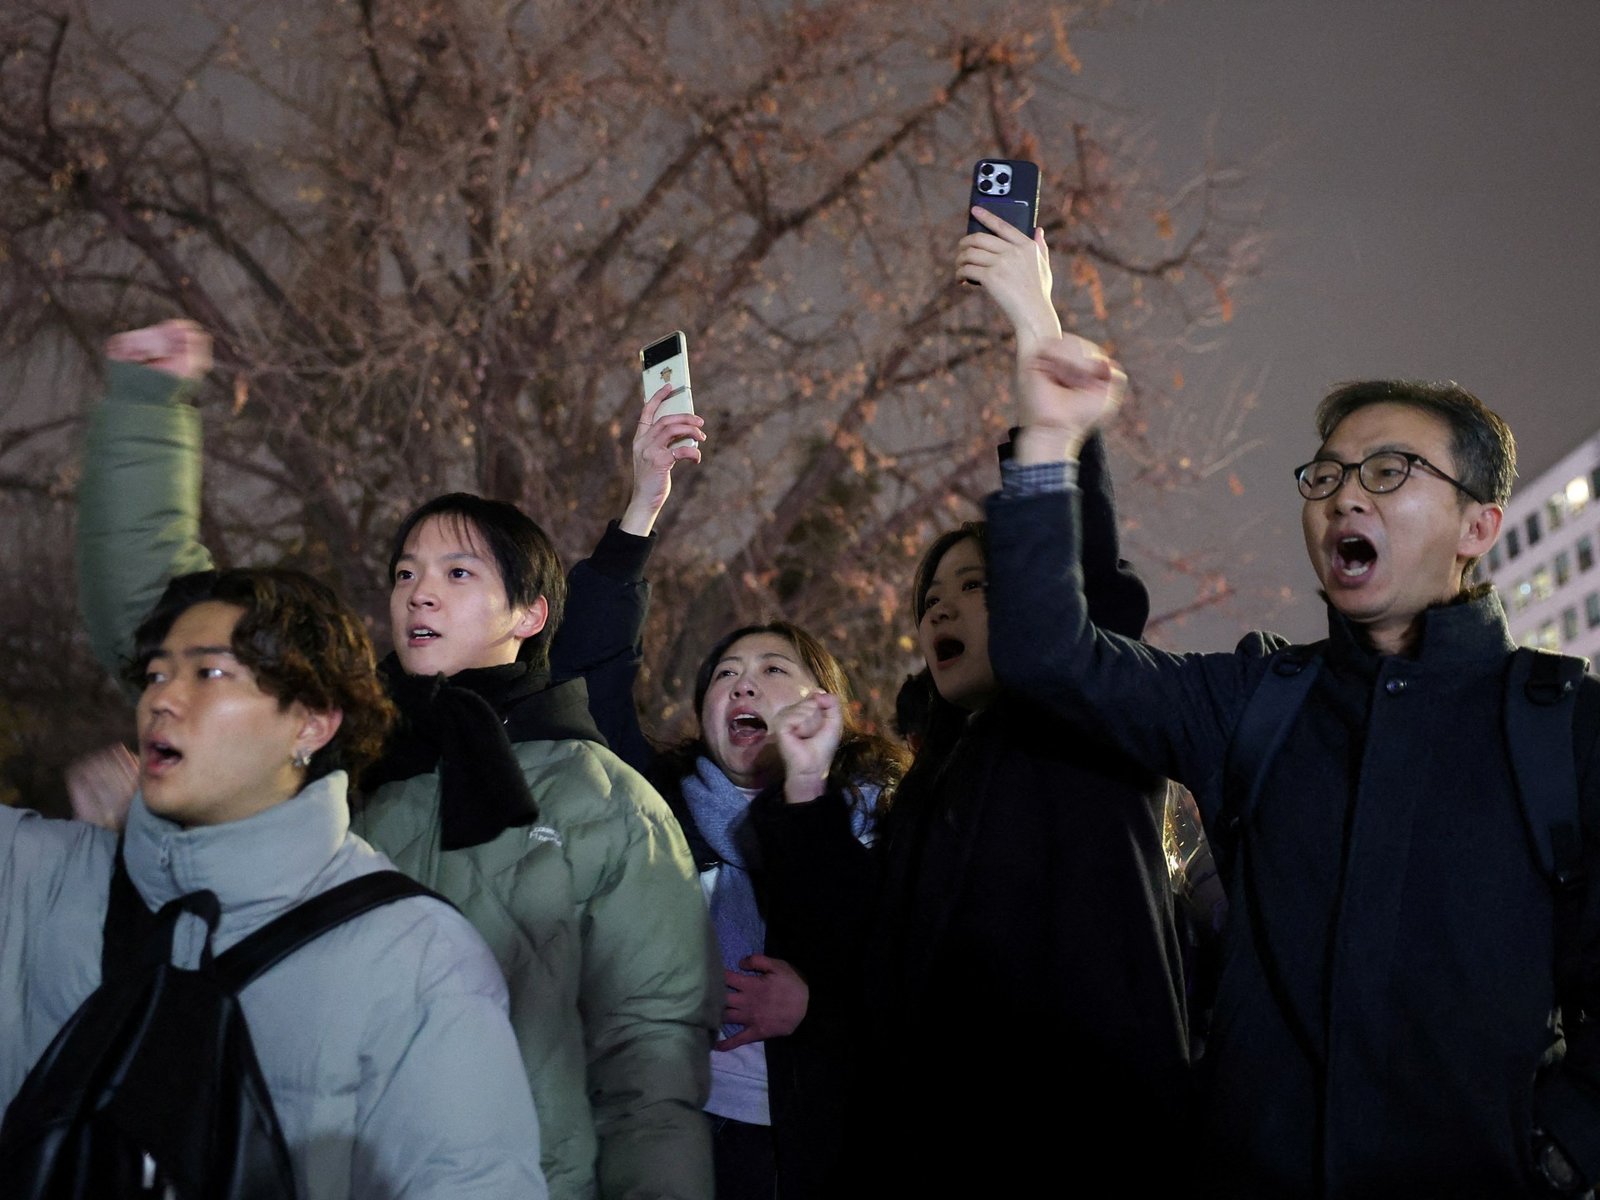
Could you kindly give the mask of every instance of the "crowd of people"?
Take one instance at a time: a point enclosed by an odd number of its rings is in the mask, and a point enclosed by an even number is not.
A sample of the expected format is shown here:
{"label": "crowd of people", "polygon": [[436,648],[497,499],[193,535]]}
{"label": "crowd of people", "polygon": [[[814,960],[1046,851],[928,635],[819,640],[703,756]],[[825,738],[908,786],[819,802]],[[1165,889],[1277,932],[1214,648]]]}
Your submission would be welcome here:
{"label": "crowd of people", "polygon": [[[138,754],[114,748],[73,773],[74,822],[0,808],[0,1176],[42,1154],[32,1099],[47,1094],[63,1036],[154,971],[201,974],[306,901],[394,867],[422,887],[344,921],[250,976],[237,993],[299,1197],[817,1198],[1020,1194],[1258,1197],[1585,1196],[1600,1171],[1600,812],[1600,682],[1566,659],[1514,648],[1496,595],[1471,570],[1497,538],[1516,459],[1506,424],[1460,386],[1387,381],[1348,385],[1321,402],[1313,460],[1296,469],[1307,550],[1328,606],[1328,638],[1308,647],[1253,633],[1231,654],[1170,654],[1142,642],[1149,597],[1121,555],[1101,427],[1126,386],[1115,362],[1060,327],[1046,244],[978,208],[954,268],[1016,333],[1017,419],[985,517],[935,537],[918,566],[908,615],[926,671],[907,682],[899,738],[861,727],[841,647],[781,619],[740,624],[711,643],[693,680],[694,737],[656,743],[634,703],[656,522],[677,471],[699,462],[704,421],[646,402],[634,438],[631,502],[568,575],[540,525],[510,503],[459,493],[423,500],[395,529],[389,555],[391,651],[380,660],[354,613],[325,585],[290,569],[216,567],[200,539],[200,413],[189,400],[210,365],[206,332],[180,320],[110,339],[107,397],[90,418],[79,504],[79,585],[92,645],[137,704]],[[1172,780],[1190,790],[1229,897],[1211,971],[1197,971],[1163,840]],[[144,1146],[145,1195],[178,1194],[171,1169]]]}

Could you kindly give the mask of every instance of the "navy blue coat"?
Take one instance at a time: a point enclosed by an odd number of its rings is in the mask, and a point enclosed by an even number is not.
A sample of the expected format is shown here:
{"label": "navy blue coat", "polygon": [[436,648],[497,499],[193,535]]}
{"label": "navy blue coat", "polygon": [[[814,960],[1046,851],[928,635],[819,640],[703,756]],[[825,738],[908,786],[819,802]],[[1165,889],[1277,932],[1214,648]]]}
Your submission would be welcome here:
{"label": "navy blue coat", "polygon": [[[1419,652],[1412,658],[1376,655],[1332,612],[1324,667],[1268,773],[1246,834],[1255,884],[1248,894],[1231,887],[1224,965],[1207,1054],[1205,1121],[1213,1182],[1218,1195],[1353,1197],[1533,1195],[1529,1138],[1536,1119],[1548,1129],[1600,1126],[1600,1067],[1594,1027],[1569,1025],[1563,1065],[1544,1065],[1561,1053],[1554,1021],[1553,894],[1535,857],[1514,790],[1504,733],[1505,676],[1513,650],[1498,600],[1488,592],[1426,612]],[[1003,683],[1190,787],[1212,831],[1224,802],[1226,758],[1234,727],[1279,640],[1254,634],[1233,654],[1168,655],[1095,626],[1083,601],[1076,492],[991,500],[990,652]],[[1600,910],[1594,888],[1586,901],[1580,1004],[1600,1012]],[[1577,748],[1585,813],[1600,803],[1600,749],[1591,730]],[[1600,849],[1591,833],[1585,844],[1588,880],[1600,880]],[[1246,905],[1254,900],[1263,936],[1252,936]]]}

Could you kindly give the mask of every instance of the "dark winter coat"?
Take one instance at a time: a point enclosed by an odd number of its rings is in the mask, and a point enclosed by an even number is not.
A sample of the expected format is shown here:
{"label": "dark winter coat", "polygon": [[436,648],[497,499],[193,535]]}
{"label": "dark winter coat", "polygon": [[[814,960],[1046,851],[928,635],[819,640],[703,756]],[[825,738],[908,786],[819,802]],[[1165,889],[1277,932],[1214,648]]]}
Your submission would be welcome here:
{"label": "dark winter coat", "polygon": [[[871,1067],[858,1086],[867,1103],[857,1122],[858,1153],[841,1185],[868,1194],[998,1194],[1054,1180],[1116,1180],[1115,1195],[1142,1195],[1181,1177],[1189,1094],[1189,1066],[1180,960],[1161,836],[1165,782],[1123,755],[1076,733],[1038,705],[1006,692],[942,743],[933,731],[880,833],[877,852],[883,884],[866,961],[862,1061]],[[1149,606],[1143,585],[1120,565],[1109,481],[1098,442],[1087,450],[1084,477],[1094,511],[1091,593],[1102,621],[1137,637]]]}
{"label": "dark winter coat", "polygon": [[[1323,669],[1269,769],[1245,837],[1254,886],[1231,888],[1225,959],[1207,1055],[1205,1129],[1215,1192],[1225,1196],[1498,1197],[1537,1194],[1529,1176],[1532,1127],[1593,1129],[1600,1112],[1596,1028],[1569,1022],[1565,1064],[1540,1071],[1562,1052],[1554,1021],[1553,900],[1529,841],[1513,786],[1504,731],[1505,676],[1513,650],[1498,600],[1490,593],[1427,611],[1416,657],[1378,656],[1333,612]],[[1191,787],[1215,837],[1230,739],[1278,639],[1254,634],[1233,654],[1168,655],[1096,627],[1086,611],[1078,565],[1078,495],[1071,492],[991,499],[991,651],[999,677],[1009,686]],[[1600,912],[1591,890],[1583,929],[1582,1001],[1593,1012],[1600,997]],[[1578,747],[1584,811],[1600,802],[1600,749],[1591,736]],[[1586,845],[1587,879],[1600,880],[1600,851],[1591,832]],[[1263,933],[1251,933],[1252,906]]]}

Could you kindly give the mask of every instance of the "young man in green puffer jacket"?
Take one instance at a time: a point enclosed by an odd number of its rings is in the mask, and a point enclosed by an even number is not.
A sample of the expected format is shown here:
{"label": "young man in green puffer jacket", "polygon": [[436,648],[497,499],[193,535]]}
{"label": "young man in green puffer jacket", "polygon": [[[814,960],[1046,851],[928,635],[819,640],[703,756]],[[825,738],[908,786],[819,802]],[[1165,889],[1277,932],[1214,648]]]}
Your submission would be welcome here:
{"label": "young man in green puffer jacket", "polygon": [[[607,750],[589,715],[582,682],[549,683],[549,637],[559,622],[565,583],[544,532],[511,506],[458,494],[425,505],[404,522],[391,555],[391,614],[396,652],[385,664],[387,681],[405,721],[366,784],[353,827],[407,872],[453,900],[487,940],[509,982],[512,1021],[539,1112],[544,1166],[553,1197],[710,1197],[711,1174],[704,1116],[708,1049],[720,1017],[717,959],[690,858],[676,823],[656,792]],[[210,361],[205,334],[187,322],[170,323],[111,339],[108,400],[92,417],[80,497],[79,548],[82,603],[96,651],[110,665],[126,655],[126,637],[170,576],[211,565],[198,539],[200,416],[184,399]]]}

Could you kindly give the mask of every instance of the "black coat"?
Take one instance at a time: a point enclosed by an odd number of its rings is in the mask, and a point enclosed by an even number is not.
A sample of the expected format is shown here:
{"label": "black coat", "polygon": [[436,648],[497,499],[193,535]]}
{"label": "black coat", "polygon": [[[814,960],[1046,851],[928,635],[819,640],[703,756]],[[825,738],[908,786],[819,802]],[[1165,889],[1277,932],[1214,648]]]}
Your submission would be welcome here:
{"label": "black coat", "polygon": [[[848,839],[842,803],[830,796],[811,806],[763,807],[758,825],[773,885],[772,937],[791,922],[836,945],[835,972],[861,975],[850,1153],[833,1195],[1003,1195],[1033,1190],[1044,1180],[1059,1194],[1153,1195],[1183,1179],[1191,1086],[1179,952],[1161,835],[1165,782],[1119,753],[1076,733],[1039,706],[1006,694],[969,720],[946,705],[939,719],[869,853]],[[1092,593],[1102,620],[1137,635],[1148,611],[1145,589],[1120,563],[1109,483],[1097,442],[1086,452],[1083,478],[1095,511]],[[868,903],[874,912],[869,939],[849,938],[842,927]]]}
{"label": "black coat", "polygon": [[610,523],[589,558],[578,562],[567,575],[568,593],[562,622],[552,640],[549,654],[553,680],[583,679],[587,687],[591,716],[610,748],[628,765],[647,777],[656,756],[640,725],[632,691],[642,659],[643,632],[651,590],[643,572],[656,542],[654,536],[640,537],[621,531],[616,520]]}
{"label": "black coat", "polygon": [[[1560,1048],[1552,1031],[1554,897],[1532,850],[1511,775],[1504,733],[1505,676],[1512,650],[1498,600],[1490,593],[1427,611],[1416,657],[1377,656],[1332,612],[1324,667],[1268,773],[1244,837],[1254,885],[1246,892],[1232,880],[1223,972],[1207,1054],[1206,1135],[1215,1190],[1226,1196],[1497,1197],[1538,1194],[1529,1173],[1533,1125],[1594,1129],[1600,1114],[1597,1027],[1570,1024],[1563,1066],[1539,1070]],[[992,500],[991,649],[1000,678],[1095,736],[1105,737],[1190,786],[1211,829],[1223,810],[1229,739],[1278,639],[1255,634],[1233,654],[1170,655],[1127,641],[1090,623],[1075,574],[1077,523],[1073,496]],[[1581,946],[1581,1002],[1592,1012],[1600,998],[1600,889],[1591,888]],[[1581,795],[1591,818],[1600,799],[1600,747],[1591,728],[1579,745]],[[1590,832],[1586,878],[1600,881],[1600,850]]]}

